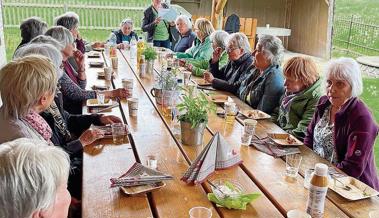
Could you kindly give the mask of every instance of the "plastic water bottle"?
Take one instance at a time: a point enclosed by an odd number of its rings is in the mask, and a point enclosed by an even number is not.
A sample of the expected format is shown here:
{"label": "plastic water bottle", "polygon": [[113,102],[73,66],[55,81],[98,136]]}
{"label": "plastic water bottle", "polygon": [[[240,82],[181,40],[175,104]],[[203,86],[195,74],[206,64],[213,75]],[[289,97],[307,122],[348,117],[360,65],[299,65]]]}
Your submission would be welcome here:
{"label": "plastic water bottle", "polygon": [[133,37],[130,42],[130,57],[131,59],[135,59],[137,55],[137,42],[135,38]]}

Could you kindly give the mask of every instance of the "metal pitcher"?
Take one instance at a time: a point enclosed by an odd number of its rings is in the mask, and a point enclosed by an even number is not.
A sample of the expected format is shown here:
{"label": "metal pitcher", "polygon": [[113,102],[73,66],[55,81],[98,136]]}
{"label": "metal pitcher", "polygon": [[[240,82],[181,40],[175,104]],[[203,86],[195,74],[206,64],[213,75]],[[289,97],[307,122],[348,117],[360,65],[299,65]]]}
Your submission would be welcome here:
{"label": "metal pitcher", "polygon": [[181,126],[181,135],[182,143],[185,145],[194,145],[192,146],[202,145],[203,143],[203,138],[205,126],[206,126],[205,123],[202,123],[198,126],[194,128],[191,128],[191,124],[187,122],[182,121],[180,122]]}

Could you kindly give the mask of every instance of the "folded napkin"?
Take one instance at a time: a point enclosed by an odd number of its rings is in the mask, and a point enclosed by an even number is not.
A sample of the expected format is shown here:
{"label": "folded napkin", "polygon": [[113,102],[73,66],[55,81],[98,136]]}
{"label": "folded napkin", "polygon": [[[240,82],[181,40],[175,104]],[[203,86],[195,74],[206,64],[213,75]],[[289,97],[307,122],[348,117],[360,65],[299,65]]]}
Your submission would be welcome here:
{"label": "folded napkin", "polygon": [[211,174],[216,170],[228,168],[242,163],[241,157],[237,151],[235,151],[219,133],[216,133],[205,147],[198,157],[193,162],[181,179],[187,183],[192,184],[196,184],[201,183]]}
{"label": "folded napkin", "polygon": [[111,187],[129,187],[143,185],[151,184],[159,182],[165,180],[170,180],[174,178],[170,175],[167,175],[163,173],[144,166],[139,163],[135,163],[127,172],[118,178],[112,178],[110,179],[111,183]]}
{"label": "folded napkin", "polygon": [[294,154],[301,153],[298,147],[292,147],[288,146],[288,147],[279,146],[272,142],[271,142],[269,138],[264,138],[266,139],[252,139],[251,145],[260,151],[270,155],[276,158],[291,154]]}

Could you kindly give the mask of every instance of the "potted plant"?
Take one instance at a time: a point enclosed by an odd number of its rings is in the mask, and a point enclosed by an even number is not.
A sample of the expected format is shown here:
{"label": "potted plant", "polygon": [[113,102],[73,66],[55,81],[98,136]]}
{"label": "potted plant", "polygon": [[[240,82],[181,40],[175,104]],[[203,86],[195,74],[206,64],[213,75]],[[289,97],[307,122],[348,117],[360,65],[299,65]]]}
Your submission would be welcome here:
{"label": "potted plant", "polygon": [[144,46],[146,47],[142,53],[145,57],[146,63],[146,73],[149,74],[153,74],[154,66],[154,61],[157,57],[157,53],[153,47],[149,46]]}
{"label": "potted plant", "polygon": [[216,111],[216,107],[213,103],[209,101],[205,94],[201,92],[196,95],[194,94],[196,87],[189,87],[189,89],[185,89],[185,94],[181,103],[177,105],[180,114],[179,119],[181,127],[181,133],[182,143],[186,145],[202,145],[203,139],[204,130],[208,121],[208,113]]}

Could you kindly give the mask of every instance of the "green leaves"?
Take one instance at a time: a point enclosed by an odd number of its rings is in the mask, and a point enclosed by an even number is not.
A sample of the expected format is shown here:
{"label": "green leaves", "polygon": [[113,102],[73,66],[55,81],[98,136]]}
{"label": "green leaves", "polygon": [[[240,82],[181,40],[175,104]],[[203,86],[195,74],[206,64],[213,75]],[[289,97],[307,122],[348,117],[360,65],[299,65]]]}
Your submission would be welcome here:
{"label": "green leaves", "polygon": [[143,52],[142,53],[145,57],[146,60],[155,60],[157,57],[157,53],[153,47],[147,46],[145,44],[145,48]]}
{"label": "green leaves", "polygon": [[208,121],[208,113],[210,112],[214,112],[216,111],[216,107],[211,101],[210,103],[208,99],[204,94],[200,92],[196,97],[194,94],[194,87],[190,87],[189,89],[184,89],[185,93],[183,97],[183,101],[179,104],[178,103],[177,107],[181,115],[179,116],[179,120],[181,121],[188,122],[191,124],[191,128],[194,128],[198,126],[202,123],[207,123]]}
{"label": "green leaves", "polygon": [[227,197],[221,200],[220,200],[212,193],[208,193],[207,197],[208,197],[209,200],[215,203],[219,206],[225,207],[229,209],[239,209],[246,210],[246,205],[259,197],[260,197],[261,194],[260,193],[256,193],[241,195],[239,197],[235,198]]}

